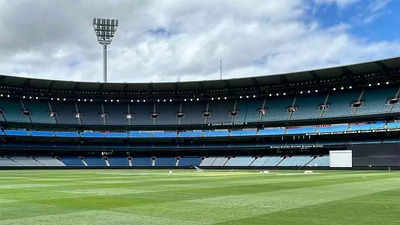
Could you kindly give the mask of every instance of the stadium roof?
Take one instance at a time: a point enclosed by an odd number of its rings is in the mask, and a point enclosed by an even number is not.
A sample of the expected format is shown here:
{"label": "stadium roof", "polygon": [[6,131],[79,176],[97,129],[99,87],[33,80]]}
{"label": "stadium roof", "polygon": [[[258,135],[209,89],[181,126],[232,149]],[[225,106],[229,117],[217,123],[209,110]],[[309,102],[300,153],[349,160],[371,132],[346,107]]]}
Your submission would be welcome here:
{"label": "stadium roof", "polygon": [[131,91],[146,90],[150,89],[154,91],[179,90],[193,90],[212,89],[239,88],[282,85],[290,83],[295,83],[311,81],[326,80],[346,77],[348,78],[357,75],[363,75],[373,73],[386,73],[389,71],[400,69],[400,57],[387,59],[377,61],[336,67],[314,70],[282,74],[241,78],[218,80],[200,81],[178,82],[150,83],[112,83],[80,82],[42,79],[15,77],[13,76],[0,75],[0,86],[40,89],[60,90],[101,91]]}

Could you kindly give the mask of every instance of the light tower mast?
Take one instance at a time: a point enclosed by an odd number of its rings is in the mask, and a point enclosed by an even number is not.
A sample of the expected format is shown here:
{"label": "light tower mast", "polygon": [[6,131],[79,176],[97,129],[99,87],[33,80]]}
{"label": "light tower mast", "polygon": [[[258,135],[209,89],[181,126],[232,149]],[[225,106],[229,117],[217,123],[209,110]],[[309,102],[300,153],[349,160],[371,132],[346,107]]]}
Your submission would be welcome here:
{"label": "light tower mast", "polygon": [[102,45],[103,47],[103,77],[105,84],[107,81],[107,46],[111,43],[118,26],[118,20],[114,19],[94,18],[93,21],[93,27],[96,34],[98,43]]}

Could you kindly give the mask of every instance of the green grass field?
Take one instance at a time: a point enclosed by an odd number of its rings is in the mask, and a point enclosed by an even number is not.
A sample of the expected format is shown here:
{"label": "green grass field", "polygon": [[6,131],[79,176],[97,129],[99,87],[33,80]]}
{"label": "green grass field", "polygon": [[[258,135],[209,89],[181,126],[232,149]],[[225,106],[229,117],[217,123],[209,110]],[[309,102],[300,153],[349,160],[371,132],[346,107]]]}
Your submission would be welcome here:
{"label": "green grass field", "polygon": [[256,224],[266,224],[279,225],[284,224],[331,225],[364,225],[368,224],[381,225],[400,224],[400,173],[376,172],[315,171],[310,175],[305,175],[300,171],[273,171],[269,174],[262,174],[257,171],[211,171],[197,172],[190,170],[175,170],[172,175],[168,175],[168,170],[22,170],[18,171],[0,171],[0,224],[30,225],[79,224],[89,225],[140,224],[178,225],[189,224],[193,225],[204,224],[232,225],[241,224],[249,225]]}

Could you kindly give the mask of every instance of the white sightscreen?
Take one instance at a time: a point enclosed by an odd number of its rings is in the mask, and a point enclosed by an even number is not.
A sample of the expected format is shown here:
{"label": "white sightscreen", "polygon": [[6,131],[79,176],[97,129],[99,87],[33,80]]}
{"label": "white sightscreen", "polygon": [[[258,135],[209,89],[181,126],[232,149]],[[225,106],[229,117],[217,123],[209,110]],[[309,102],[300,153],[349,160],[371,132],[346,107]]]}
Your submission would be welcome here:
{"label": "white sightscreen", "polygon": [[334,151],[330,151],[330,167],[352,167],[352,150],[336,150]]}

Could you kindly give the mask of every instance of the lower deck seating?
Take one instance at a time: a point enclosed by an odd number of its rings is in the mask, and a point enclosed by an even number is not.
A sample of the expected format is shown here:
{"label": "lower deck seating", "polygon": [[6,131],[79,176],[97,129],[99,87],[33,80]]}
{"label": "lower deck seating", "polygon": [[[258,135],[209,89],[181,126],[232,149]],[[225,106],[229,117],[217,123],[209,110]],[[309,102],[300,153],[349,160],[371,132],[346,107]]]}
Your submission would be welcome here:
{"label": "lower deck seating", "polygon": [[254,162],[250,165],[253,166],[275,166],[280,162],[282,158],[279,156],[263,156],[265,157],[260,157],[254,160]]}
{"label": "lower deck seating", "polygon": [[34,159],[34,158],[26,156],[17,156],[9,158],[14,161],[19,166],[42,166],[39,162]]}
{"label": "lower deck seating", "polygon": [[223,157],[216,157],[211,166],[218,166],[216,167],[224,166],[225,164],[228,159],[229,158]]}
{"label": "lower deck seating", "polygon": [[134,166],[152,166],[152,158],[150,157],[134,157],[132,160],[133,167]]}
{"label": "lower deck seating", "polygon": [[82,162],[80,158],[76,156],[67,156],[65,157],[64,157],[60,160],[67,166],[85,166]]}
{"label": "lower deck seating", "polygon": [[87,164],[89,166],[106,166],[106,162],[105,161],[102,157],[97,157],[92,156],[88,157],[85,157],[84,160]]}
{"label": "lower deck seating", "polygon": [[229,159],[229,160],[226,164],[225,166],[250,166],[248,165],[252,162],[253,158],[248,156],[237,156],[239,157],[234,157]]}
{"label": "lower deck seating", "polygon": [[41,156],[39,157],[35,157],[35,158],[39,163],[40,164],[44,166],[64,166],[66,165],[59,160],[55,158],[47,156]]}
{"label": "lower deck seating", "polygon": [[291,157],[287,157],[278,165],[281,166],[289,166],[287,167],[293,166],[300,167],[304,166],[313,159],[312,158],[311,156],[293,156]]}
{"label": "lower deck seating", "polygon": [[201,161],[200,166],[211,166],[213,162],[215,159],[214,157],[207,157],[205,158]]}
{"label": "lower deck seating", "polygon": [[313,159],[315,160],[313,160],[308,164],[306,165],[309,166],[329,166],[330,164],[330,160],[328,155],[324,156],[320,156]]}
{"label": "lower deck seating", "polygon": [[4,156],[0,156],[0,167],[18,166],[18,164],[14,161],[9,158],[10,157]]}
{"label": "lower deck seating", "polygon": [[110,166],[129,166],[129,162],[127,157],[123,157],[113,156],[112,157],[108,157],[108,160],[110,164]]}
{"label": "lower deck seating", "polygon": [[178,166],[199,166],[200,164],[201,158],[199,157],[181,157],[179,160],[179,162]]}
{"label": "lower deck seating", "polygon": [[160,157],[156,159],[155,167],[156,166],[176,166],[176,158],[174,157]]}

